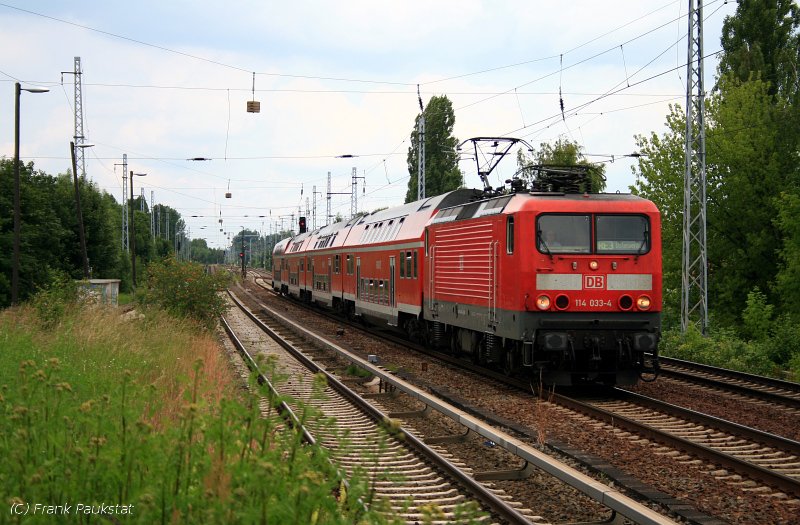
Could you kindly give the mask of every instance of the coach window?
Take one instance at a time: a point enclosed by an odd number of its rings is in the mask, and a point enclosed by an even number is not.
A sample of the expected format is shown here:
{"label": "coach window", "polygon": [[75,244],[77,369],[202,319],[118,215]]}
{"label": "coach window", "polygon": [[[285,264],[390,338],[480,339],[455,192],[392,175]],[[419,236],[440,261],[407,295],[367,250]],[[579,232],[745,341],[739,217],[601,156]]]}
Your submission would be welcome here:
{"label": "coach window", "polygon": [[650,248],[650,236],[649,223],[647,217],[640,215],[597,215],[595,219],[596,245],[596,252],[602,254],[631,254],[640,255],[648,252]]}
{"label": "coach window", "polygon": [[405,252],[401,250],[399,259],[401,263],[399,267],[400,278],[405,278],[405,267],[403,263],[402,265],[402,260],[403,262],[405,256]]}
{"label": "coach window", "polygon": [[299,271],[302,272],[304,271],[304,263],[305,259],[303,258],[301,258],[299,264]]}
{"label": "coach window", "polygon": [[339,275],[340,271],[340,255],[335,255],[334,260],[334,273]]}
{"label": "coach window", "polygon": [[506,235],[506,248],[507,254],[513,254],[514,250],[514,216],[507,216]]}
{"label": "coach window", "polygon": [[413,278],[417,279],[418,275],[417,253],[417,251],[413,251]]}
{"label": "coach window", "polygon": [[542,253],[548,254],[557,253],[572,253],[576,254],[591,253],[591,220],[589,215],[557,214],[545,214],[540,216],[537,221],[536,234],[537,249]]}
{"label": "coach window", "polygon": [[406,274],[410,279],[412,275],[412,266],[411,253],[412,252],[409,251],[405,252],[405,258]]}

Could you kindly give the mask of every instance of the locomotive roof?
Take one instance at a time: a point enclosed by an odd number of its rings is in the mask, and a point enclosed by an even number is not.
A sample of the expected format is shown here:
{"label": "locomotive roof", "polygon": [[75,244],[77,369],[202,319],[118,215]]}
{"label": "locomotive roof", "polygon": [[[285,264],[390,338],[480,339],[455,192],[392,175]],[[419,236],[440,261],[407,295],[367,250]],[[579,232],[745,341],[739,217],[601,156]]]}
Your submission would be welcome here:
{"label": "locomotive roof", "polygon": [[575,193],[570,194],[551,192],[520,192],[490,197],[476,201],[457,205],[447,208],[442,206],[430,223],[437,224],[463,220],[503,213],[514,213],[521,210],[533,210],[538,209],[542,211],[557,212],[578,211],[601,208],[606,212],[610,211],[643,213],[648,212],[658,212],[653,203],[636,195],[617,193],[601,193],[597,194]]}

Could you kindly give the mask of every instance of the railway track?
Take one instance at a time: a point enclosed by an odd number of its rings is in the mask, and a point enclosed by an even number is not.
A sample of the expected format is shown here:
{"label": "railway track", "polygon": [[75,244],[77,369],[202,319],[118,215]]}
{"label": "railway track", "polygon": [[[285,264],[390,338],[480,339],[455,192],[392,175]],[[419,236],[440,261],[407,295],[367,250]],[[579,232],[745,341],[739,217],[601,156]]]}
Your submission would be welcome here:
{"label": "railway track", "polygon": [[676,457],[686,461],[686,454],[722,468],[714,468],[713,475],[739,485],[744,489],[765,492],[771,490],[780,492],[776,496],[800,499],[800,443],[640,395],[617,389],[615,399],[581,399],[553,394],[552,398],[556,403],[601,421],[669,447],[672,451],[662,448],[659,453],[678,453]]}
{"label": "railway track", "polygon": [[[693,463],[705,462],[705,471],[742,490],[800,502],[800,443],[696,412],[694,412],[618,389],[611,398],[585,400],[552,394],[547,399],[584,416],[630,433],[655,443],[656,453],[674,458],[676,462]],[[683,363],[668,359],[665,368],[670,376],[695,383],[772,403],[791,407],[798,387],[791,383],[775,381],[739,373],[727,374],[725,370],[708,367],[690,367],[691,363]],[[510,378],[446,355],[424,349],[425,353],[527,392],[531,383]],[[421,350],[417,346],[399,340],[399,344]],[[684,371],[690,368],[697,370],[693,372]]]}
{"label": "railway track", "polygon": [[660,357],[662,367],[661,374],[665,377],[671,378],[718,390],[729,391],[753,399],[757,399],[792,409],[800,413],[800,384],[711,366],[672,358]]}
{"label": "railway track", "polygon": [[[293,425],[301,425],[305,440],[329,449],[334,462],[347,473],[362,472],[371,480],[374,498],[388,502],[393,517],[400,517],[409,524],[426,521],[426,507],[436,506],[442,512],[436,516],[440,523],[456,522],[459,514],[469,501],[479,501],[488,514],[507,523],[541,523],[540,519],[529,511],[516,509],[519,505],[505,500],[476,481],[466,472],[402,428],[392,428],[390,432],[385,431],[387,417],[307,356],[289,340],[297,338],[267,326],[244,308],[244,315],[234,312],[225,321],[225,326],[235,345],[253,370],[260,370],[256,354],[269,354],[275,369],[289,378],[279,384],[280,395],[296,400],[281,408]],[[256,323],[272,340],[260,341],[258,345],[248,344],[234,334],[245,329],[247,323]],[[319,417],[304,417],[308,406],[319,411]],[[261,383],[271,381],[263,372],[258,372]],[[243,308],[240,302],[232,295],[234,303]]]}
{"label": "railway track", "polygon": [[[482,444],[486,437],[486,443],[493,447],[503,448],[514,453],[523,459],[523,468],[490,472],[473,472],[474,478],[483,480],[491,485],[493,480],[524,480],[537,468],[542,469],[545,475],[553,475],[599,502],[610,507],[613,511],[610,523],[616,523],[622,516],[631,517],[635,523],[672,523],[672,520],[623,495],[584,475],[528,445],[484,423],[449,405],[444,401],[439,401],[412,387],[411,397],[425,405],[423,409],[402,414],[398,413],[391,416],[403,419],[422,417],[427,420],[428,411],[432,409],[466,426],[465,431],[442,437],[426,438],[426,442],[447,443],[464,442],[467,435],[477,434]],[[384,386],[390,385],[404,384],[403,389],[411,386],[391,374],[372,369],[379,376]],[[554,480],[547,484],[559,484]],[[368,363],[359,366],[369,367]],[[276,312],[271,314],[280,317]]]}

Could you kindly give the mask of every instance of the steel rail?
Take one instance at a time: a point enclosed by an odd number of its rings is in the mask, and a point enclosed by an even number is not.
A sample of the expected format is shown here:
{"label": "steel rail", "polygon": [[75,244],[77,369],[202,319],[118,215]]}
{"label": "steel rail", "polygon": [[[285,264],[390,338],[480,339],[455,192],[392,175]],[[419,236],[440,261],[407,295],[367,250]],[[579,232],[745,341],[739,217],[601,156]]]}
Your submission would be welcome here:
{"label": "steel rail", "polygon": [[581,413],[610,425],[624,429],[651,440],[685,452],[731,469],[787,493],[800,497],[800,481],[790,477],[703,445],[657,429],[619,414],[573,398],[553,393],[548,393],[556,403],[575,411]]}
{"label": "steel rail", "polygon": [[[405,442],[434,465],[441,471],[459,483],[484,504],[492,512],[501,517],[509,523],[531,525],[531,520],[522,514],[480,483],[443,457],[415,436],[404,429],[400,428],[396,431],[401,433]],[[328,381],[328,385],[358,408],[377,423],[388,421],[389,417],[383,413],[348,387],[287,341],[257,317],[233,294],[229,290],[229,294],[234,302],[242,311],[249,318],[277,343],[308,369],[315,373],[323,374]]]}
{"label": "steel rail", "polygon": [[[661,357],[659,358],[662,366],[661,375],[668,377],[673,377],[687,381],[708,386],[725,389],[751,397],[757,398],[785,405],[800,410],[800,384],[752,374],[671,358]],[[760,389],[726,381],[728,378],[783,391],[792,394],[790,395]],[[724,379],[716,379],[695,374],[673,368],[678,367],[702,372],[715,375]]]}
{"label": "steel rail", "polygon": [[[351,362],[377,376],[382,380],[464,426],[531,464],[608,507],[615,512],[640,524],[658,524],[675,523],[673,520],[622,494],[619,491],[589,477],[500,430],[486,425],[478,419],[442,400],[428,395],[396,376],[370,363],[300,326],[259,302],[264,312],[288,325],[292,325],[306,337],[312,339],[336,352]],[[249,291],[245,290],[246,294],[258,301]],[[475,368],[483,373],[487,371],[483,368]],[[443,354],[436,352],[437,359]]]}

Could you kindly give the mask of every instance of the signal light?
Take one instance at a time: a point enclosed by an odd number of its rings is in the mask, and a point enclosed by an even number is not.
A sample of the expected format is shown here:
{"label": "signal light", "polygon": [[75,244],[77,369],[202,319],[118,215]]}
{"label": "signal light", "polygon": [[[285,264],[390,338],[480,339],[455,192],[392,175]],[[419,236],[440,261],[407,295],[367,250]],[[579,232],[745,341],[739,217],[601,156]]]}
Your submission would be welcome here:
{"label": "signal light", "polygon": [[299,216],[299,233],[306,233],[307,229],[306,218],[305,216],[301,216],[300,218]]}
{"label": "signal light", "polygon": [[243,258],[244,256],[244,252],[240,252],[239,255],[240,258]]}

